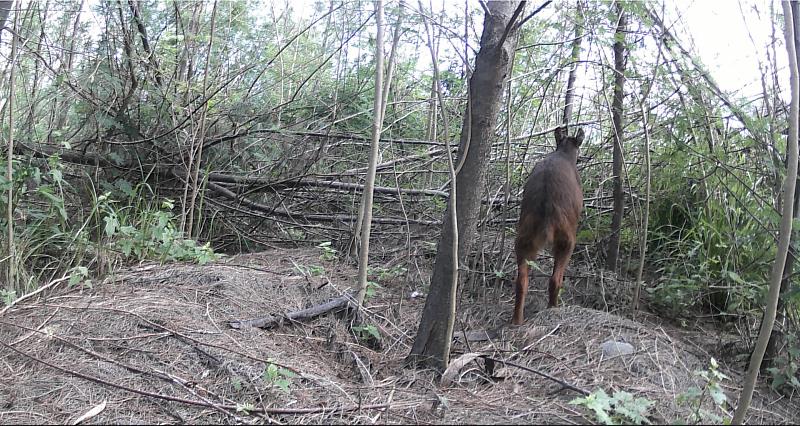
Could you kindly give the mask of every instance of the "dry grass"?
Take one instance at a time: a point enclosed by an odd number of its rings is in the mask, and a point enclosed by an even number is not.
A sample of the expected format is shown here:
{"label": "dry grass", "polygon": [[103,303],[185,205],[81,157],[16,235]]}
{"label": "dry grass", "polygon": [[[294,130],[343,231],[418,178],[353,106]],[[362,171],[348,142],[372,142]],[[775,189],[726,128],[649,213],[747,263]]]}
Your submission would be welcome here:
{"label": "dry grass", "polygon": [[[356,270],[346,265],[320,261],[318,250],[295,249],[236,256],[210,265],[146,265],[123,271],[90,288],[62,288],[10,308],[0,319],[0,423],[70,423],[104,402],[106,408],[85,422],[92,423],[588,423],[582,411],[568,402],[579,394],[549,380],[514,367],[499,368],[489,376],[480,359],[467,364],[450,386],[439,387],[432,372],[407,368],[404,364],[425,299],[408,297],[412,289],[422,287],[395,279],[386,280],[370,303],[366,319],[382,332],[381,345],[369,347],[357,340],[345,315],[326,315],[306,324],[287,324],[272,330],[229,328],[227,322],[296,310],[327,301],[350,289]],[[574,306],[537,312],[530,307],[525,327],[506,328],[511,309],[509,288],[495,288],[475,297],[463,296],[457,329],[472,330],[491,328],[497,332],[492,341],[455,344],[453,357],[469,352],[484,354],[543,371],[582,389],[624,390],[657,401],[652,420],[666,423],[687,417],[687,409],[676,403],[678,395],[697,383],[693,371],[706,367],[710,355],[674,336],[664,327],[637,322],[604,312]],[[748,423],[795,423],[798,407],[762,389]],[[604,360],[598,344],[610,339],[631,343],[637,351],[632,355]],[[303,274],[297,267],[322,264],[326,272],[318,276]],[[269,377],[270,364],[294,373]],[[730,399],[735,399],[739,389],[730,386]],[[279,386],[282,378],[288,381],[286,391]]]}

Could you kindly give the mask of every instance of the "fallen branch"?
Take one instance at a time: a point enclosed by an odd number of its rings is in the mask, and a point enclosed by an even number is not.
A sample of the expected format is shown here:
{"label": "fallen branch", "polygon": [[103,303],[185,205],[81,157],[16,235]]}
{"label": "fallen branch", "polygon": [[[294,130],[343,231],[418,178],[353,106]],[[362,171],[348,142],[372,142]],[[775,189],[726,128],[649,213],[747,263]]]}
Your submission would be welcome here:
{"label": "fallen branch", "polygon": [[[271,207],[239,196],[226,188],[209,181],[207,185],[210,190],[215,193],[236,202],[241,205],[254,210],[265,213],[269,216],[272,215],[280,217],[295,218],[299,217],[309,221],[332,222],[336,221],[349,222],[356,222],[357,216],[353,215],[308,214],[293,213],[289,212],[281,207]],[[436,225],[440,222],[411,219],[393,218],[374,218],[372,223],[391,224],[399,225],[404,224]]]}
{"label": "fallen branch", "polygon": [[33,297],[42,292],[52,288],[58,284],[65,281],[69,280],[71,276],[63,276],[43,286],[32,292],[22,296],[14,300],[0,311],[0,316],[6,313],[10,308],[19,303],[25,300]]}
{"label": "fallen branch", "polygon": [[[208,180],[217,183],[230,183],[250,186],[259,185],[268,187],[275,190],[287,189],[303,187],[330,188],[342,190],[352,190],[361,192],[365,189],[363,184],[318,179],[304,179],[300,180],[276,182],[272,179],[268,178],[225,174],[223,173],[213,172],[208,175]],[[376,186],[373,192],[396,195],[400,194],[434,196],[447,198],[448,192],[439,190],[429,189],[410,189],[394,187],[386,187]]]}
{"label": "fallen branch", "polygon": [[336,312],[352,306],[353,296],[348,293],[342,296],[322,304],[301,310],[288,313],[284,315],[270,315],[260,318],[246,320],[232,321],[228,323],[230,327],[237,329],[246,327],[269,328],[281,325],[284,320],[295,321],[299,321],[308,320],[329,312]]}
{"label": "fallen branch", "polygon": [[499,359],[494,358],[486,355],[482,355],[479,357],[486,360],[500,363],[517,368],[539,375],[557,383],[569,389],[579,393],[585,396],[590,395],[590,392],[574,385],[568,383],[560,379],[543,372],[535,369]]}

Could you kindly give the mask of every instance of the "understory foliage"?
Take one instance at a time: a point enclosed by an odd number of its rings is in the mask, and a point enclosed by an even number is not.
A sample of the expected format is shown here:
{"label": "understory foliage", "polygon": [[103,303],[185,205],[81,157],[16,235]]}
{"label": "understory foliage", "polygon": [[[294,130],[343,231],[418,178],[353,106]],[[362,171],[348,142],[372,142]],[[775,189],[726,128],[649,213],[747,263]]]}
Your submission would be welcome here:
{"label": "understory foliage", "polygon": [[[5,292],[20,295],[79,267],[99,276],[123,264],[145,260],[208,262],[223,253],[249,252],[287,243],[325,244],[326,253],[348,253],[356,219],[373,111],[375,33],[372,2],[360,0],[317,2],[129,2],[58,0],[25,2],[18,18],[19,56],[10,58],[11,35],[4,31],[0,48],[7,63],[1,91],[15,95],[13,130],[3,118],[3,135],[12,130],[16,141],[11,178],[6,173],[7,154],[0,159],[0,227],[5,239],[8,227],[6,192],[13,187],[14,258],[6,258],[8,242],[2,244],[0,283],[11,263],[17,273]],[[774,257],[785,147],[786,110],[772,53],[761,63],[763,92],[753,99],[730,96],[714,87],[701,65],[667,34],[677,15],[655,3],[625,2],[629,23],[624,138],[626,210],[621,233],[623,263],[638,260],[644,202],[650,202],[645,296],[652,305],[684,316],[706,311],[751,330],[759,317],[770,267]],[[603,253],[610,229],[612,128],[608,104],[613,82],[611,58],[615,11],[610,3],[586,0],[580,9],[567,3],[545,9],[522,26],[484,188],[477,188],[484,200],[467,290],[474,291],[514,272],[509,254],[522,186],[534,163],[552,149],[552,129],[560,123],[576,21],[584,28],[573,117],[587,132],[579,163],[586,202],[574,261],[581,262],[580,253]],[[483,13],[479,3],[421,11],[418,4],[391,3],[386,9],[387,53],[396,38],[379,159],[375,212],[377,239],[412,254],[430,253],[445,206],[448,174],[444,139],[457,140],[466,103],[467,81],[479,43]],[[787,337],[773,373],[782,388],[796,386],[799,289],[792,275],[780,328]],[[441,80],[443,104],[435,94],[423,19],[430,19]],[[782,20],[768,4],[754,4],[777,27]],[[650,137],[651,171],[643,166],[644,137]],[[646,174],[651,173],[652,199],[644,200]],[[9,66],[18,71],[13,88],[8,85]]]}

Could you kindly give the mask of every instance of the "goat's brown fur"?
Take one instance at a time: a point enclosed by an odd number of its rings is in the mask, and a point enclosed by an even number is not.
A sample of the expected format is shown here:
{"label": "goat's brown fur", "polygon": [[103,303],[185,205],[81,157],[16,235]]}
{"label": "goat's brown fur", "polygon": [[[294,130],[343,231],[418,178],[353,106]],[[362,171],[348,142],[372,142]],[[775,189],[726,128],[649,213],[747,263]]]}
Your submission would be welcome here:
{"label": "goat's brown fur", "polygon": [[576,167],[578,152],[584,136],[583,130],[579,129],[575,136],[568,136],[565,126],[555,129],[556,150],[541,161],[535,166],[525,185],[515,243],[518,272],[515,283],[515,305],[512,323],[518,325],[524,323],[524,305],[528,287],[529,275],[529,267],[527,262],[535,260],[540,250],[550,244],[554,260],[553,272],[549,282],[549,300],[548,307],[556,307],[565,270],[575,246],[578,221],[583,207],[583,198],[580,180]]}

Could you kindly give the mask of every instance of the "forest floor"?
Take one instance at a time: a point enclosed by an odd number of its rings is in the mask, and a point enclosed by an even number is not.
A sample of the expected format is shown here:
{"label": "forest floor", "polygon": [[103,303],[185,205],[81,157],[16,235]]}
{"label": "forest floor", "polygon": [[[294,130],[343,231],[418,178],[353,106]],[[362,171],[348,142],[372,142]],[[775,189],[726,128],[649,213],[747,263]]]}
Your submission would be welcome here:
{"label": "forest floor", "polygon": [[[697,411],[677,397],[694,386],[704,386],[696,371],[708,369],[711,356],[720,361],[720,370],[731,378],[721,383],[729,401],[737,400],[744,362],[741,357],[726,353],[739,338],[707,324],[676,325],[653,314],[639,313],[635,320],[607,312],[615,285],[610,277],[584,271],[572,272],[563,298],[565,307],[541,310],[546,279],[537,278],[529,294],[526,325],[508,326],[513,299],[510,282],[461,295],[453,358],[460,367],[447,374],[443,384],[434,373],[405,366],[424,303],[423,283],[385,273],[368,302],[365,322],[375,327],[354,332],[347,315],[327,314],[303,323],[287,322],[271,329],[231,328],[228,322],[300,310],[339,297],[353,287],[357,270],[343,262],[321,260],[319,248],[279,250],[227,257],[209,264],[145,264],[119,271],[92,286],[57,286],[0,314],[0,424],[82,423],[478,423],[591,423],[596,419],[579,406],[569,403],[584,390],[626,391],[654,402],[648,419],[654,423],[688,422]],[[771,391],[762,383],[754,398],[747,424],[797,423],[800,405]],[[609,340],[633,345],[632,355],[605,356],[600,344]],[[725,416],[705,395],[702,408]],[[503,365],[465,354],[479,354],[511,363]],[[517,366],[539,371],[559,379],[554,381]],[[378,330],[380,340],[363,339]]]}

